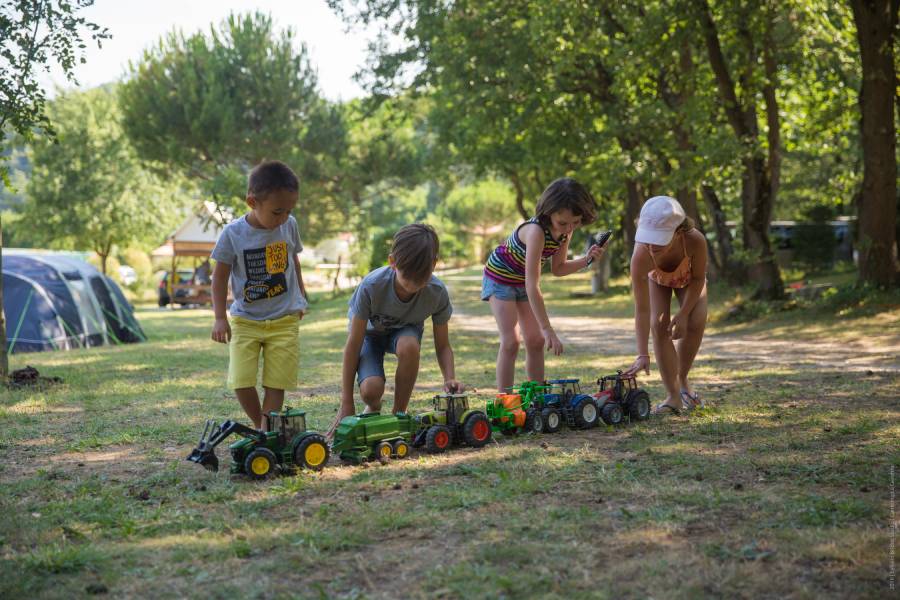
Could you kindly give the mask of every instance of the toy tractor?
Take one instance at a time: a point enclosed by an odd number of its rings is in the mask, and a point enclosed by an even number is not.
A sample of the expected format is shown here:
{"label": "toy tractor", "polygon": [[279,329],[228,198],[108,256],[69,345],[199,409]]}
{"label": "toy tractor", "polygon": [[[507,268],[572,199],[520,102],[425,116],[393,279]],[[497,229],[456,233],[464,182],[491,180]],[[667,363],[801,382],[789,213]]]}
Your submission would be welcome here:
{"label": "toy tractor", "polygon": [[[595,399],[588,394],[582,393],[578,379],[558,379],[546,382],[551,390],[544,393],[543,423],[545,432],[552,433],[559,430],[561,426],[561,420],[564,419],[569,428],[587,429],[596,426],[599,420],[600,409]],[[554,410],[557,414],[553,415]]]}
{"label": "toy tractor", "polygon": [[646,391],[638,387],[635,376],[624,375],[619,370],[616,375],[604,376],[597,380],[600,389],[593,397],[600,407],[600,415],[604,422],[610,425],[616,425],[622,422],[626,414],[632,422],[648,419],[650,415],[650,403],[649,396]]}
{"label": "toy tractor", "polygon": [[491,427],[487,416],[483,411],[469,408],[467,394],[437,394],[433,400],[434,410],[415,416],[420,428],[413,442],[414,447],[425,446],[427,451],[433,453],[444,452],[451,444],[458,445],[464,444],[472,447],[481,448],[491,440]]}
{"label": "toy tractor", "polygon": [[229,446],[232,458],[231,473],[244,473],[255,479],[264,479],[278,468],[299,467],[317,471],[324,468],[330,455],[327,443],[321,434],[306,429],[305,411],[287,408],[282,412],[271,412],[265,416],[266,432],[262,432],[232,420],[228,420],[219,425],[212,419],[207,421],[198,445],[186,459],[195,462],[212,471],[218,471],[219,464],[214,449],[234,432],[243,437]]}
{"label": "toy tractor", "polygon": [[495,400],[488,400],[485,411],[493,430],[498,431],[504,435],[514,435],[521,432],[541,432],[546,430],[545,422],[549,419],[555,419],[558,431],[559,413],[554,408],[543,414],[543,394],[549,387],[541,382],[529,381],[508,389],[511,393],[497,394]]}
{"label": "toy tractor", "polygon": [[357,464],[373,458],[385,463],[392,458],[402,459],[408,456],[411,441],[418,428],[418,422],[412,417],[404,413],[385,415],[378,413],[365,413],[343,418],[339,424],[332,445],[332,452],[339,453],[342,460]]}

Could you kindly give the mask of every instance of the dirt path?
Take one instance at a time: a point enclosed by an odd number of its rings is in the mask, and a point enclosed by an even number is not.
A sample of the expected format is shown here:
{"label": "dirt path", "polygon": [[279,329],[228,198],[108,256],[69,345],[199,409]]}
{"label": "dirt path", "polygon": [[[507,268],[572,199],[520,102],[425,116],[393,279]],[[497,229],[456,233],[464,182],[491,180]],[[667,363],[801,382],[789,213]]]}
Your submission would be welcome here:
{"label": "dirt path", "polygon": [[[874,371],[900,372],[900,336],[890,336],[890,342],[872,347],[864,340],[853,343],[839,343],[824,341],[811,342],[769,337],[762,335],[706,334],[697,361],[717,360],[769,367],[783,365],[790,368],[811,369],[839,369],[857,372]],[[551,310],[552,322],[564,345],[579,353],[598,351],[611,354],[634,354],[633,320],[629,318],[579,317],[566,316],[554,317]],[[496,325],[492,316],[476,315],[465,312],[465,306],[454,311],[454,326],[467,331],[496,335]]]}

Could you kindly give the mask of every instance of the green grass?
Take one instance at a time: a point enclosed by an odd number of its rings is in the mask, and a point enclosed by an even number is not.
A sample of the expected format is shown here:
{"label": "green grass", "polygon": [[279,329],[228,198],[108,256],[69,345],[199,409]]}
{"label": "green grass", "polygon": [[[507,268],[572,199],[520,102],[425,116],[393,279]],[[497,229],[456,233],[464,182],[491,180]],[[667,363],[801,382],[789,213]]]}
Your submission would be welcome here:
{"label": "green grass", "polygon": [[[226,347],[209,341],[210,311],[145,309],[138,315],[150,338],[148,344],[11,357],[13,369],[29,364],[65,382],[46,391],[0,391],[0,512],[0,573],[5,597],[71,598],[103,592],[124,597],[396,597],[483,598],[537,596],[552,598],[735,597],[887,597],[889,590],[891,468],[900,465],[900,384],[896,371],[799,368],[787,357],[775,367],[701,352],[694,379],[710,406],[689,416],[589,431],[505,439],[480,451],[458,450],[439,457],[417,454],[386,466],[332,466],[320,474],[300,473],[258,483],[227,474],[228,458],[220,448],[223,469],[217,476],[184,461],[206,418],[242,418],[232,392],[225,388]],[[841,314],[822,305],[741,324],[712,322],[710,332],[737,340],[866,339],[868,344],[896,345],[900,308],[890,302],[883,310]],[[301,387],[288,401],[307,410],[313,427],[324,430],[337,408],[347,297],[319,298],[302,324]],[[489,322],[488,306],[478,301],[476,272],[447,277],[458,312],[451,329],[460,380],[487,392],[493,385],[496,333],[471,324]],[[588,287],[584,276],[546,283],[547,304],[555,317],[599,317],[628,330],[631,306],[623,280],[601,299],[570,296]],[[548,373],[590,380],[630,363],[633,347],[606,343],[601,335],[596,344],[570,344],[562,357],[548,359]],[[431,343],[425,343],[413,410],[424,409],[441,382]],[[655,373],[642,382],[656,402],[663,391]],[[728,290],[712,289],[713,311],[724,311]]]}

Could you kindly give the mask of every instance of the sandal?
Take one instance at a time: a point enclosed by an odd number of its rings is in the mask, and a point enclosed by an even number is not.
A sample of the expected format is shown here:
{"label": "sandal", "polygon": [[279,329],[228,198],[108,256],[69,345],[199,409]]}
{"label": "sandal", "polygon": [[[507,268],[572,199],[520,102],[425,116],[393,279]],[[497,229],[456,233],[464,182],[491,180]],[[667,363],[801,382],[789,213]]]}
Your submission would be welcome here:
{"label": "sandal", "polygon": [[681,392],[682,405],[685,410],[691,410],[695,408],[705,408],[705,404],[698,393],[690,393],[689,391],[682,389]]}
{"label": "sandal", "polygon": [[679,416],[682,412],[677,408],[672,406],[664,403],[659,403],[656,407],[653,413],[656,416]]}

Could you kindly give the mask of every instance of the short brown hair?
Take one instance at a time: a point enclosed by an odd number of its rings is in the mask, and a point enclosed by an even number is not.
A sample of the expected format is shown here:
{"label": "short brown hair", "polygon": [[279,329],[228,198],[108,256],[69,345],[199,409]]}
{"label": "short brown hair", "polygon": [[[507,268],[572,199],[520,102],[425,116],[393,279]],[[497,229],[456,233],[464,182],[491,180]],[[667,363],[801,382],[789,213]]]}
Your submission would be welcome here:
{"label": "short brown hair", "polygon": [[688,232],[692,230],[696,227],[695,223],[691,217],[686,216],[680,225],[676,229],[676,231]]}
{"label": "short brown hair", "polygon": [[403,276],[417,283],[427,280],[432,274],[439,250],[439,240],[434,228],[426,224],[416,223],[402,227],[394,236],[390,253],[395,267]]}
{"label": "short brown hair", "polygon": [[261,201],[267,193],[279,191],[299,192],[299,179],[292,169],[282,162],[275,160],[270,160],[261,163],[252,169],[248,178],[248,187],[247,196],[253,196]]}
{"label": "short brown hair", "polygon": [[561,178],[552,182],[543,192],[537,204],[535,211],[535,216],[543,226],[548,226],[550,222],[549,215],[564,209],[569,209],[574,215],[582,217],[582,225],[586,225],[595,221],[597,212],[596,201],[589,191],[582,184],[571,178]]}

